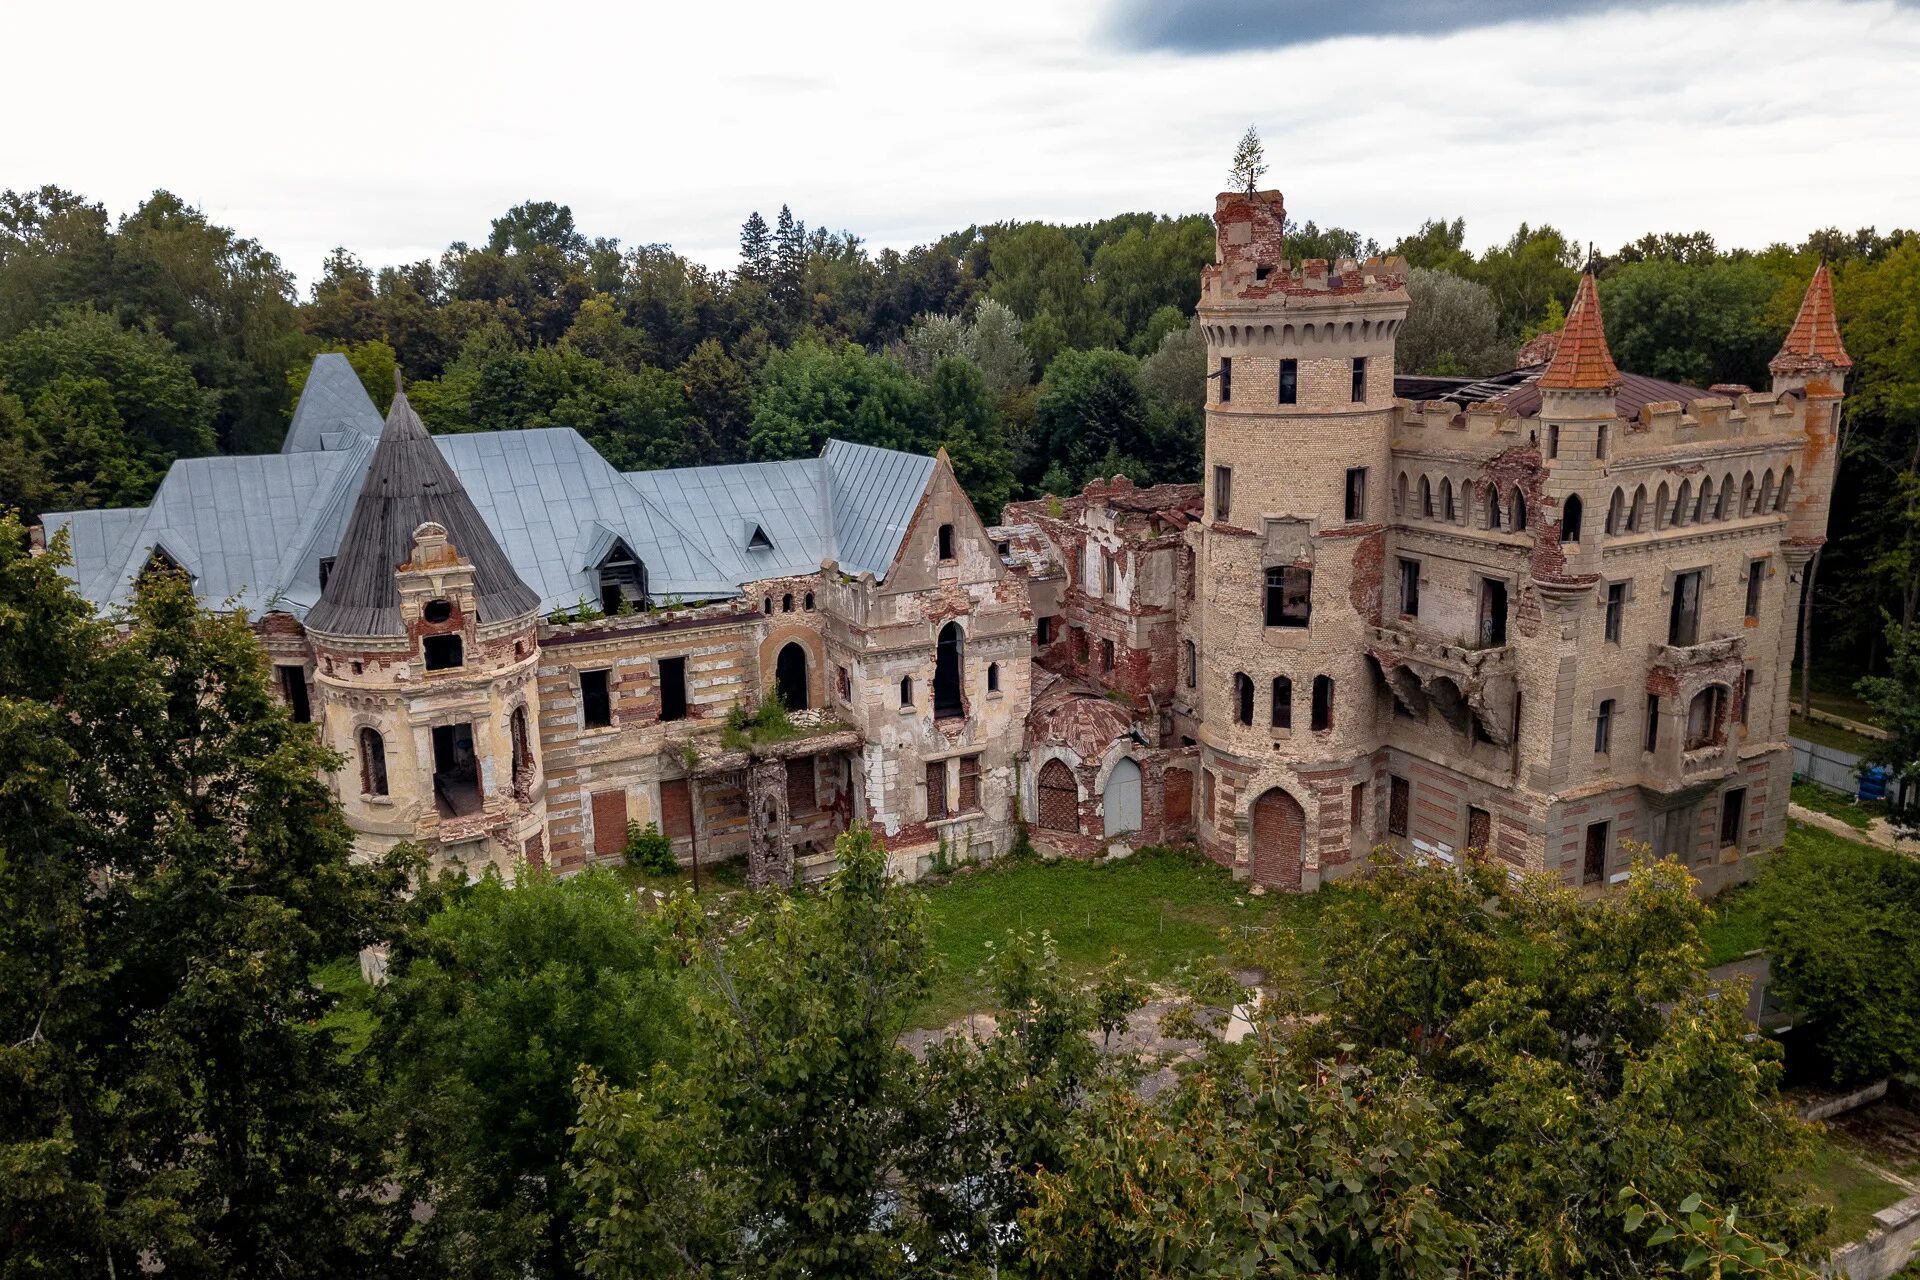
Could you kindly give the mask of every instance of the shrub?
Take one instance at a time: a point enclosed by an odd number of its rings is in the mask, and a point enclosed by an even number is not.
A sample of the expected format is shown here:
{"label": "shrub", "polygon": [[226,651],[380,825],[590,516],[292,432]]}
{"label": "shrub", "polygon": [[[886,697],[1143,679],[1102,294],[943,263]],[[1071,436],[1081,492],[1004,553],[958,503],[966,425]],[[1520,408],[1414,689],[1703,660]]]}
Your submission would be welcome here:
{"label": "shrub", "polygon": [[660,831],[656,823],[648,822],[643,828],[639,823],[629,821],[625,857],[627,864],[651,874],[669,874],[678,870],[678,862],[673,850],[671,840]]}

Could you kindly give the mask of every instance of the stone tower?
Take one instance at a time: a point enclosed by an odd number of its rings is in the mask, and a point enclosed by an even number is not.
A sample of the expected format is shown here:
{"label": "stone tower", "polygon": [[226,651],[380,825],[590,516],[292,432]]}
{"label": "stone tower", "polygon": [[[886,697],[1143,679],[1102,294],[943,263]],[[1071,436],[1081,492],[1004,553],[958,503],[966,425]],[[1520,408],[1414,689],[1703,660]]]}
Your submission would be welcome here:
{"label": "stone tower", "polygon": [[405,839],[423,844],[439,863],[474,870],[490,864],[510,873],[517,859],[542,859],[545,810],[539,754],[538,596],[522,581],[402,392],[393,403],[320,599],[304,623],[314,648],[320,735],[347,758],[335,781],[343,807],[366,852],[378,853]]}
{"label": "stone tower", "polygon": [[1198,316],[1207,336],[1205,507],[1190,618],[1200,695],[1201,842],[1213,856],[1264,883],[1310,888],[1350,866],[1382,733],[1379,680],[1366,655],[1380,618],[1394,402],[1394,338],[1408,311],[1404,260],[1287,262],[1279,191],[1218,196],[1216,263],[1204,269]]}

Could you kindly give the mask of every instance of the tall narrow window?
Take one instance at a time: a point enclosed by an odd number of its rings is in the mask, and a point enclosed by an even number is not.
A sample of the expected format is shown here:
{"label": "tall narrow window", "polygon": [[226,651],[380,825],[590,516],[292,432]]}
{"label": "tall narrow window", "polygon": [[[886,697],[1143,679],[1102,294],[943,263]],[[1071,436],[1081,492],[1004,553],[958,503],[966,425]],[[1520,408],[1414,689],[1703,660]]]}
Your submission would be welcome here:
{"label": "tall narrow window", "polygon": [[297,723],[311,723],[311,711],[304,665],[281,665],[276,668],[280,681],[283,696],[293,721]]}
{"label": "tall narrow window", "polygon": [[1557,458],[1559,446],[1559,426],[1551,423],[1548,428],[1548,435],[1547,458],[1552,459]]}
{"label": "tall narrow window", "polygon": [[1511,526],[1514,531],[1524,531],[1527,527],[1527,511],[1524,493],[1516,488],[1513,492],[1511,506],[1512,517]]}
{"label": "tall narrow window", "polygon": [[1410,831],[1411,785],[1407,779],[1397,776],[1389,775],[1390,793],[1388,816],[1388,834],[1405,838]]}
{"label": "tall narrow window", "polygon": [[1325,731],[1333,728],[1334,704],[1334,682],[1329,676],[1315,676],[1312,689],[1312,729],[1316,731]]}
{"label": "tall narrow window", "polygon": [[945,759],[928,763],[925,767],[926,793],[926,815],[929,820],[946,817],[949,812],[947,801],[947,781],[948,765]]}
{"label": "tall narrow window", "polygon": [[1231,510],[1232,484],[1232,472],[1230,467],[1216,465],[1213,470],[1214,506],[1214,517],[1216,521],[1225,521],[1229,519]]}
{"label": "tall narrow window", "polygon": [[1757,559],[1749,562],[1746,594],[1745,617],[1750,620],[1757,620],[1759,616],[1761,598],[1767,563],[1765,559]]}
{"label": "tall narrow window", "polygon": [[1610,751],[1612,722],[1615,703],[1613,699],[1605,699],[1600,702],[1595,719],[1593,751],[1597,754],[1606,754]]}
{"label": "tall narrow window", "polygon": [[1102,596],[1109,601],[1115,600],[1117,596],[1117,573],[1116,562],[1111,553],[1102,552]]}
{"label": "tall narrow window", "polygon": [[913,679],[910,675],[901,679],[899,688],[900,706],[905,707],[913,707],[914,701]]}
{"label": "tall narrow window", "polygon": [[1197,646],[1189,639],[1185,644],[1186,668],[1186,684],[1189,689],[1197,689],[1198,681],[1198,665]]}
{"label": "tall narrow window", "polygon": [[1739,847],[1742,843],[1745,788],[1731,788],[1723,794],[1719,838],[1722,847]]}
{"label": "tall narrow window", "polygon": [[512,776],[516,790],[523,790],[531,780],[533,773],[533,758],[525,706],[517,706],[510,716],[510,743],[512,754]]}
{"label": "tall narrow window", "polygon": [[583,724],[587,727],[605,727],[611,725],[611,714],[609,670],[580,671],[579,675],[581,692]]}
{"label": "tall narrow window", "polygon": [[1598,884],[1604,880],[1609,841],[1609,822],[1603,821],[1589,824],[1586,830],[1582,878],[1583,885]]}
{"label": "tall narrow window", "polygon": [[1367,366],[1368,362],[1366,357],[1354,357],[1352,361],[1351,374],[1350,399],[1353,403],[1362,403],[1366,400],[1367,380]]}
{"label": "tall narrow window", "polygon": [[938,558],[942,561],[950,561],[955,558],[954,545],[954,528],[952,524],[941,524],[937,530]]}
{"label": "tall narrow window", "polygon": [[999,692],[1000,686],[999,668],[997,663],[989,663],[986,671],[987,688],[988,692]]}
{"label": "tall narrow window", "polygon": [[1052,642],[1053,620],[1052,616],[1042,616],[1036,620],[1035,640],[1038,645],[1046,645]]}
{"label": "tall narrow window", "polygon": [[1350,522],[1363,521],[1366,517],[1366,490],[1367,468],[1349,468],[1346,472],[1345,501],[1345,519]]}
{"label": "tall narrow window", "polygon": [[1608,583],[1605,609],[1604,636],[1606,641],[1617,644],[1621,642],[1622,627],[1628,584],[1624,582]]}
{"label": "tall narrow window", "polygon": [[1294,359],[1282,359],[1279,363],[1278,402],[1283,405],[1297,404],[1298,395],[1298,361]]}
{"label": "tall narrow window", "polygon": [[1698,571],[1676,574],[1673,582],[1668,644],[1675,646],[1691,646],[1698,643],[1701,584],[1702,574]]}
{"label": "tall narrow window", "polygon": [[958,769],[958,811],[964,813],[980,810],[980,755],[968,755],[960,758]]}
{"label": "tall narrow window", "polygon": [[1114,670],[1115,662],[1115,645],[1112,639],[1101,639],[1101,668],[1103,672],[1110,673]]}
{"label": "tall narrow window", "polygon": [[1606,424],[1600,424],[1597,430],[1596,439],[1596,459],[1603,460],[1607,457],[1607,441],[1608,429]]}
{"label": "tall narrow window", "polygon": [[1266,588],[1264,613],[1265,625],[1272,627],[1305,628],[1310,624],[1312,570],[1293,566],[1274,566],[1266,570]]}
{"label": "tall narrow window", "polygon": [[687,716],[688,698],[686,671],[686,657],[679,656],[660,659],[659,667],[660,711],[659,717],[663,722],[683,719]]}
{"label": "tall narrow window", "polygon": [[1275,677],[1272,682],[1271,693],[1271,726],[1277,729],[1291,729],[1292,694],[1290,678],[1284,675]]}
{"label": "tall narrow window", "polygon": [[1644,736],[1644,749],[1649,752],[1657,750],[1659,737],[1660,697],[1656,694],[1649,694],[1646,701]]}
{"label": "tall narrow window", "polygon": [[1581,500],[1578,495],[1570,494],[1563,498],[1560,539],[1564,543],[1579,543],[1581,536],[1582,508]]}
{"label": "tall narrow window", "polygon": [[373,796],[385,796],[389,794],[386,760],[383,737],[379,732],[369,727],[360,729],[358,736],[361,765],[363,794]]}
{"label": "tall narrow window", "polygon": [[1507,641],[1508,596],[1506,582],[1485,577],[1481,581],[1479,627],[1479,638],[1482,646],[1493,647],[1504,645]]}
{"label": "tall narrow window", "polygon": [[1756,672],[1750,668],[1743,673],[1738,707],[1739,723],[1744,726],[1748,724],[1756,679]]}
{"label": "tall narrow window", "polygon": [[1219,386],[1219,402],[1223,404],[1231,402],[1232,396],[1232,361],[1230,357],[1222,357],[1220,361],[1218,378]]}
{"label": "tall narrow window", "polygon": [[1419,613],[1419,591],[1420,565],[1418,561],[1403,558],[1398,560],[1400,593],[1400,613],[1407,617],[1417,617]]}
{"label": "tall narrow window", "polygon": [[1234,678],[1236,717],[1237,723],[1249,727],[1253,721],[1254,688],[1252,680],[1245,673],[1237,673]]}
{"label": "tall narrow window", "polygon": [[933,692],[935,718],[952,718],[964,715],[963,634],[958,622],[949,622],[940,631],[937,642],[935,674]]}

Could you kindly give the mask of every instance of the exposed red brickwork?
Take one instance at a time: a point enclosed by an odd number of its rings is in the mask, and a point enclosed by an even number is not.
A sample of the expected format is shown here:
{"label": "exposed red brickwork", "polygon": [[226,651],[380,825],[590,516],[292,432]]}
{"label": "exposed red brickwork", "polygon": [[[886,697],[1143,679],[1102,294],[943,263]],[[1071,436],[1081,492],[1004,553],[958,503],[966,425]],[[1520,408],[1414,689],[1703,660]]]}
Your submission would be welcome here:
{"label": "exposed red brickwork", "polygon": [[1251,874],[1255,883],[1297,892],[1301,886],[1301,867],[1305,828],[1305,815],[1299,803],[1284,791],[1276,788],[1266,792],[1255,801],[1252,811]]}

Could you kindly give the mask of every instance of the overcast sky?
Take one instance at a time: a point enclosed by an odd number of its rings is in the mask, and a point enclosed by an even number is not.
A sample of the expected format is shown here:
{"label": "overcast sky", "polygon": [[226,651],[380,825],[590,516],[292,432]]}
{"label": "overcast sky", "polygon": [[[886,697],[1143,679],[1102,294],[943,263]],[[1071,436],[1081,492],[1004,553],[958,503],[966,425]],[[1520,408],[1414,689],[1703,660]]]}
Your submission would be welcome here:
{"label": "overcast sky", "polygon": [[585,233],[670,244],[713,265],[730,265],[741,218],[788,202],[800,218],[901,248],[973,222],[1034,218],[1080,221],[1128,210],[1207,211],[1241,130],[1256,123],[1290,212],[1391,240],[1429,216],[1465,216],[1476,248],[1532,219],[1611,248],[1648,230],[1709,229],[1723,245],[1798,239],[1813,227],[1920,224],[1920,5],[1910,0],[1778,0],[1666,5],[1576,0],[868,0],[724,4],[551,0],[538,4],[331,0],[327,3],[0,3],[10,54],[0,86],[0,186],[65,185],[123,212],[163,185],[275,251],[308,282],[329,246],[344,244],[375,265],[435,255],[454,239],[483,240],[490,218],[522,199],[567,202]]}

